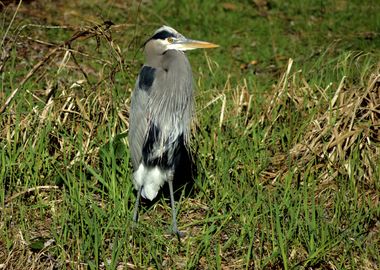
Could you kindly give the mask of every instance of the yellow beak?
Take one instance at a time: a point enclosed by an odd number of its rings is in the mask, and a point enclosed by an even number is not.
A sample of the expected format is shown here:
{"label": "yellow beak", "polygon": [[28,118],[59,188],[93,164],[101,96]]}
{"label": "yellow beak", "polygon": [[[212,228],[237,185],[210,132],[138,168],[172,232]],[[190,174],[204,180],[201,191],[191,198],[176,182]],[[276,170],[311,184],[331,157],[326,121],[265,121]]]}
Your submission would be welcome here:
{"label": "yellow beak", "polygon": [[190,50],[201,48],[214,48],[219,47],[219,45],[208,42],[196,40],[186,39],[182,40],[178,40],[171,44],[169,46],[170,49],[183,50],[181,51]]}
{"label": "yellow beak", "polygon": [[186,45],[184,46],[190,49],[205,48],[214,48],[219,47],[219,45],[212,43],[203,41],[193,40],[188,39],[182,44]]}

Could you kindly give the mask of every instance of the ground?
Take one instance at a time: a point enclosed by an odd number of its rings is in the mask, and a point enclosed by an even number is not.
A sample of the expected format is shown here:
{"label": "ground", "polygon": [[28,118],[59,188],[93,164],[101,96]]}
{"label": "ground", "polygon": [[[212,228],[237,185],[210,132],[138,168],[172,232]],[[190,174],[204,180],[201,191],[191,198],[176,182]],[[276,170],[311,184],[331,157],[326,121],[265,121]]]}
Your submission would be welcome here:
{"label": "ground", "polygon": [[[216,1],[62,1],[1,1],[0,115],[0,269],[380,269],[380,227],[380,61],[380,7],[376,1],[268,1],[264,0],[220,2]],[[194,160],[193,179],[186,187],[178,187],[179,227],[187,235],[180,240],[168,233],[170,226],[170,205],[166,189],[153,203],[143,202],[138,227],[132,227],[132,214],[135,194],[131,180],[132,171],[127,144],[129,105],[137,74],[144,60],[141,45],[162,24],[172,26],[186,36],[219,44],[218,49],[193,51],[187,54],[193,67],[197,109],[190,146]]]}

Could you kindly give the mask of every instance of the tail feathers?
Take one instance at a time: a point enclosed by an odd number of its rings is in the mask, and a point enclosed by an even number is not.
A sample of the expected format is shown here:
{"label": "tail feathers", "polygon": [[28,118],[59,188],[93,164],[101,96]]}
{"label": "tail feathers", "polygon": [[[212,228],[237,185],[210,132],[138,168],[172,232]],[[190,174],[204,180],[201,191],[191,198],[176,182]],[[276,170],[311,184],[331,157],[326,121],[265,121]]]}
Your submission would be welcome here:
{"label": "tail feathers", "polygon": [[167,173],[156,166],[157,167],[150,168],[146,167],[142,164],[140,164],[138,170],[134,174],[134,184],[136,189],[143,186],[141,193],[142,197],[147,199],[152,200],[157,196],[158,192],[164,183],[167,179]]}

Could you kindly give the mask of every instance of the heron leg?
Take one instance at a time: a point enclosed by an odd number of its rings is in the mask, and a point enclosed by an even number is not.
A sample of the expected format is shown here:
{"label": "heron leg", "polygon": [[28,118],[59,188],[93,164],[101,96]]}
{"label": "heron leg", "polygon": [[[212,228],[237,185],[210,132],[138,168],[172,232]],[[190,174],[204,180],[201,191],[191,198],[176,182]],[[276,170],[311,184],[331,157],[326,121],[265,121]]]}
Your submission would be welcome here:
{"label": "heron leg", "polygon": [[136,202],[135,203],[133,215],[133,220],[136,224],[138,221],[138,211],[140,200],[142,190],[142,186],[140,186],[137,192]]}
{"label": "heron leg", "polygon": [[179,239],[185,235],[184,233],[179,231],[177,225],[176,211],[174,198],[173,185],[173,181],[172,179],[168,181],[168,183],[169,187],[171,204],[172,214],[172,232],[177,235],[178,239]]}

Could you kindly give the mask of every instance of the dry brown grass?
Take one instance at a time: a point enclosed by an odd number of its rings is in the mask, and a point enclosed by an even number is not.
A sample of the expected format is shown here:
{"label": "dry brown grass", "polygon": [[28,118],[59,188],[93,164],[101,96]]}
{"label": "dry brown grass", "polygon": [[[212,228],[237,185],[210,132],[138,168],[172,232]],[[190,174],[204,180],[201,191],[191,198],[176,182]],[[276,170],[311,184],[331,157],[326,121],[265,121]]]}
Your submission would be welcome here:
{"label": "dry brown grass", "polygon": [[[108,21],[85,28],[65,27],[71,33],[66,41],[51,43],[32,36],[8,35],[1,53],[0,70],[4,71],[13,57],[19,62],[16,66],[17,77],[11,91],[0,92],[0,137],[2,149],[17,148],[12,171],[3,182],[5,187],[0,210],[2,215],[15,218],[1,219],[0,231],[5,232],[0,239],[0,269],[89,269],[86,254],[81,253],[82,238],[73,234],[62,246],[54,241],[62,232],[52,232],[52,228],[60,230],[65,225],[53,226],[67,210],[65,204],[70,188],[58,181],[64,173],[83,173],[83,165],[102,170],[101,149],[119,134],[128,130],[129,97],[137,67],[133,60],[126,61],[118,42],[113,39],[113,33],[118,33],[130,25],[114,25]],[[203,107],[198,110],[200,121],[205,121],[203,115],[214,107],[218,110],[212,117],[217,120],[206,125],[212,126],[209,136],[212,142],[204,142],[212,150],[198,154],[200,159],[215,166],[227,149],[218,149],[218,141],[229,132],[234,135],[226,139],[233,143],[241,138],[252,144],[252,130],[259,129],[264,131],[259,143],[267,148],[268,163],[259,172],[246,162],[247,153],[235,145],[243,154],[229,157],[232,162],[241,159],[236,166],[228,169],[233,183],[240,184],[237,179],[242,175],[247,176],[247,186],[240,188],[251,193],[256,180],[272,196],[277,183],[283,184],[289,174],[293,174],[292,187],[310,185],[306,181],[308,175],[315,174],[316,190],[311,196],[324,207],[329,218],[334,214],[332,209],[343,180],[349,182],[358,198],[360,204],[379,209],[380,121],[380,63],[369,70],[362,79],[343,77],[339,81],[324,85],[312,85],[301,70],[294,71],[293,62],[291,58],[274,85],[263,94],[263,103],[256,102],[257,92],[245,77],[233,84],[229,74],[220,92],[206,93],[202,101]],[[222,269],[262,268],[281,269],[285,266],[278,256],[271,261],[275,241],[273,224],[254,223],[261,238],[250,239],[237,221],[252,222],[239,211],[242,206],[232,199],[238,189],[225,191],[226,207],[214,210],[210,204],[218,191],[209,189],[198,193],[206,195],[188,199],[183,202],[180,222],[189,235],[183,240],[187,251],[172,252],[177,243],[169,237],[153,236],[167,252],[162,255],[162,267],[184,269],[189,259],[199,258],[198,269],[207,269],[212,259],[219,255]],[[315,265],[309,266],[309,249],[301,242],[289,247],[288,258],[291,265],[320,269],[338,269],[337,264],[349,268],[352,261],[340,259],[341,254],[349,254],[357,261],[358,269],[379,269],[373,258],[360,256],[361,251],[347,251],[350,247],[343,241],[327,251]],[[298,123],[297,137],[288,142],[288,148],[282,147],[280,142],[273,142],[277,128],[293,117],[292,111],[305,120]],[[117,265],[117,269],[142,269],[128,255],[150,249],[149,243],[141,243],[128,237],[124,249],[131,250]],[[379,242],[380,223],[372,216],[362,222],[366,246]],[[116,206],[112,200],[101,193],[103,186],[97,178],[89,175],[98,189],[91,198],[95,205],[109,214]],[[153,227],[165,220],[169,220],[169,209],[157,203],[153,210],[143,215],[142,220]],[[47,150],[41,158],[35,161],[35,172],[25,169],[28,152],[37,147],[42,143]],[[211,183],[220,183],[221,173],[203,168],[202,174]],[[113,89],[119,87],[121,79],[124,85],[123,97],[115,96]],[[207,58],[210,73],[219,68]],[[269,215],[265,206],[256,218]],[[206,256],[204,250],[208,247],[204,242],[215,248]],[[42,205],[43,210],[29,211],[35,205]],[[107,269],[106,262],[102,261],[96,268]],[[213,237],[205,241],[202,237],[206,232]],[[39,243],[43,246],[33,249],[31,243]],[[32,186],[38,174],[38,186]],[[114,235],[105,238],[111,244]],[[257,202],[246,202],[249,208]],[[51,165],[51,170],[46,170],[45,164]],[[339,224],[343,229],[350,224]],[[107,245],[106,252],[113,250]],[[14,48],[17,56],[11,55]],[[258,105],[261,110],[252,110]],[[24,11],[32,14],[36,10]]]}

